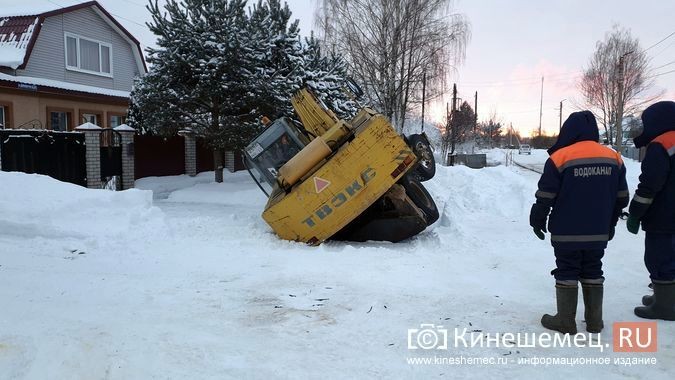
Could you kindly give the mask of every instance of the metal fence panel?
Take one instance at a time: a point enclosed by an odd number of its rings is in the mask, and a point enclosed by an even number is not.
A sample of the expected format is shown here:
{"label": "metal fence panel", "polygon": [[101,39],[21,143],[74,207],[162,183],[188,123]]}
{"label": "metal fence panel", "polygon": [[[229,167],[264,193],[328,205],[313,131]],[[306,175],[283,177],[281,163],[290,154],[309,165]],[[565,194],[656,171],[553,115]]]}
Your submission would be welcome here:
{"label": "metal fence panel", "polygon": [[86,186],[86,166],[84,134],[77,132],[57,132],[41,130],[0,130],[0,168],[4,171],[15,171],[47,175],[61,181]]}

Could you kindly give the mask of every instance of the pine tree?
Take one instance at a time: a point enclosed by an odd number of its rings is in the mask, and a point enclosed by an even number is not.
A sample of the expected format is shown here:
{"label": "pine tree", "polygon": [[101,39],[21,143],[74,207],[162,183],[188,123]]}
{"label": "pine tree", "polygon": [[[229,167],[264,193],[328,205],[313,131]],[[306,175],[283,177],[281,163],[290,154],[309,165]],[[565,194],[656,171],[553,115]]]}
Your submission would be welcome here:
{"label": "pine tree", "polygon": [[250,33],[256,42],[256,49],[255,56],[260,86],[265,89],[258,101],[259,108],[264,114],[272,119],[283,116],[292,116],[293,110],[290,101],[291,96],[299,90],[303,84],[304,70],[304,62],[303,51],[299,36],[298,20],[291,22],[291,11],[286,3],[282,6],[280,0],[259,0],[257,4],[252,7],[249,16]]}
{"label": "pine tree", "polygon": [[255,105],[261,91],[255,71],[254,40],[249,34],[244,0],[169,0],[161,10],[156,1],[148,6],[153,21],[147,25],[157,37],[158,48],[148,48],[151,71],[136,87],[133,98],[136,108],[142,108],[143,117],[134,116],[134,120],[141,118],[147,125],[142,127],[164,134],[171,134],[182,126],[191,128],[197,135],[203,137],[215,151],[216,181],[222,181],[222,149],[235,150],[243,148],[258,131],[257,112]]}
{"label": "pine tree", "polygon": [[300,89],[307,86],[326,104],[341,117],[350,118],[356,111],[356,106],[343,89],[345,81],[347,66],[345,61],[338,56],[324,57],[321,53],[319,41],[312,36],[302,42],[299,36],[298,20],[291,21],[291,13],[286,3],[282,6],[280,0],[259,0],[250,13],[251,33],[257,41],[257,64],[261,77],[261,84],[265,89],[265,96],[260,99],[259,109],[264,110],[267,116],[273,118],[284,116],[293,117],[294,113],[290,99]]}
{"label": "pine tree", "polygon": [[356,111],[355,103],[343,91],[347,67],[342,57],[322,57],[318,41],[312,37],[302,42],[299,36],[298,20],[292,21],[290,8],[278,0],[259,0],[246,11],[246,0],[168,0],[161,10],[156,0],[148,6],[153,21],[147,25],[157,37],[157,48],[147,49],[150,73],[136,82],[131,98],[129,122],[142,131],[171,136],[181,129],[190,128],[213,148],[216,171],[216,181],[222,181],[222,150],[239,150],[245,147],[261,128],[259,117],[264,115],[272,119],[283,116],[294,117],[290,99],[302,86],[308,86],[332,109],[341,117],[350,118]]}
{"label": "pine tree", "polygon": [[354,116],[357,110],[356,102],[350,96],[345,86],[347,76],[347,63],[342,57],[332,54],[329,56],[324,56],[321,51],[320,42],[311,33],[310,37],[305,39],[304,49],[305,65],[304,82],[317,96],[322,101],[341,118],[349,119]]}

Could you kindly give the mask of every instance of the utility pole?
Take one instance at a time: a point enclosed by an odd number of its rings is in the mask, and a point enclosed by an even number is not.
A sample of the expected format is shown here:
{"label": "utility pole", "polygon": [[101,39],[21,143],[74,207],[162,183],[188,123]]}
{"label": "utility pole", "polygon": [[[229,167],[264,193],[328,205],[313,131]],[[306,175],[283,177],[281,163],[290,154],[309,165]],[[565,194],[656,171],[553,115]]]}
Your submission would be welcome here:
{"label": "utility pole", "polygon": [[473,134],[473,138],[474,140],[472,146],[472,154],[475,153],[476,142],[477,138],[477,109],[478,97],[478,93],[476,90],[475,94],[474,103],[474,119]]}
{"label": "utility pole", "polygon": [[567,99],[564,99],[560,101],[559,118],[559,130],[561,130],[562,124],[562,116],[563,102]]}
{"label": "utility pole", "polygon": [[446,103],[446,137],[450,136],[449,135],[450,116],[449,103]]}
{"label": "utility pole", "polygon": [[457,83],[453,84],[453,89],[452,108],[452,112],[456,111],[457,109],[457,88],[456,84]]}
{"label": "utility pole", "polygon": [[512,142],[513,134],[513,130],[512,123],[510,123],[509,134],[509,148],[510,150],[513,145]]}
{"label": "utility pole", "polygon": [[544,76],[542,76],[541,84],[541,88],[540,107],[540,112],[539,129],[538,133],[540,137],[541,135],[542,124],[543,106],[543,90],[544,80]]}
{"label": "utility pole", "polygon": [[474,117],[475,115],[474,122],[474,134],[476,133],[477,127],[477,111],[478,97],[478,93],[476,90],[475,94],[474,103]]}
{"label": "utility pole", "polygon": [[425,99],[426,79],[426,71],[424,71],[423,75],[422,84],[423,88],[422,89],[422,114],[421,116],[422,120],[421,131],[423,134],[424,130],[425,108]]}
{"label": "utility pole", "polygon": [[[455,82],[453,85],[453,89],[452,106],[449,120],[448,124],[453,121],[456,114],[457,108],[457,87]],[[456,130],[457,125],[453,125],[453,127],[450,132],[451,133],[450,138],[449,144],[452,148],[453,151],[449,153],[454,154],[455,138]],[[454,157],[451,157],[450,161],[450,165],[453,166],[454,164]]]}
{"label": "utility pole", "polygon": [[445,134],[443,137],[442,152],[443,156],[442,158],[445,163],[446,166],[449,165],[448,154],[448,147],[450,136],[450,118],[449,103],[446,102],[446,117]]}
{"label": "utility pole", "polygon": [[618,92],[615,121],[615,129],[616,133],[615,140],[615,148],[618,153],[621,154],[623,149],[623,133],[622,126],[624,106],[624,79],[625,63],[624,61],[626,56],[633,53],[633,50],[624,54],[619,58],[618,77]]}

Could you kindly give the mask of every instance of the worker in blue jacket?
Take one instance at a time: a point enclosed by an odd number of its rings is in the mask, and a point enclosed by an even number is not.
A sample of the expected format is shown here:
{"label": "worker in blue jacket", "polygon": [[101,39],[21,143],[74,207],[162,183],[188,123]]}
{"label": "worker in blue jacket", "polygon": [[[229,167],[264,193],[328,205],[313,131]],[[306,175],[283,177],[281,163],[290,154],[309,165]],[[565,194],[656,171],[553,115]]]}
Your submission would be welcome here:
{"label": "worker in blue jacket", "polygon": [[599,135],[595,116],[589,111],[573,112],[562,126],[557,142],[548,150],[550,156],[545,164],[543,173],[539,181],[535,204],[531,207],[530,224],[538,237],[543,240],[547,231],[547,220],[556,259],[556,269],[551,272],[556,281],[557,315],[545,314],[540,321],[544,327],[564,333],[577,334],[576,315],[578,295],[578,282],[581,282],[585,308],[586,330],[597,334],[603,329],[602,310],[604,280],[601,261],[608,241],[612,239],[615,227],[622,210],[628,203],[629,198],[625,176],[626,172],[621,156],[617,152],[598,143]]}
{"label": "worker in blue jacket", "polygon": [[630,215],[626,225],[630,232],[637,234],[641,222],[646,235],[644,260],[652,282],[654,292],[653,296],[644,296],[642,302],[645,306],[635,308],[634,313],[639,317],[649,319],[675,320],[675,101],[664,101],[653,104],[643,111],[642,118],[644,128],[642,134],[634,139],[636,147],[647,147],[642,163],[639,184],[629,208]]}

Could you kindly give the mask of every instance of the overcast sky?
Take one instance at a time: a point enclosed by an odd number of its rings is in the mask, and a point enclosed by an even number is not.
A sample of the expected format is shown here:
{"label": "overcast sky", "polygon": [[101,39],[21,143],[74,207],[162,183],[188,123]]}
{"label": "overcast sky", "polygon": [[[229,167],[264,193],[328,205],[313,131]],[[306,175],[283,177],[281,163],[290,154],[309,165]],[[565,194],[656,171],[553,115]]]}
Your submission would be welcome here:
{"label": "overcast sky", "polygon": [[[473,101],[474,92],[478,91],[478,103],[479,119],[486,119],[492,111],[496,112],[502,121],[509,123],[526,134],[538,128],[541,79],[544,75],[543,118],[542,124],[545,131],[554,132],[558,127],[558,104],[564,98],[563,118],[577,106],[583,104],[576,87],[580,73],[594,51],[595,45],[615,23],[628,27],[646,49],[675,31],[675,1],[581,0],[530,1],[524,0],[458,0],[454,6],[456,13],[464,13],[471,24],[472,38],[467,49],[465,62],[457,68],[453,80],[458,83],[460,98]],[[101,4],[146,46],[154,43],[154,37],[143,24],[149,19],[144,0],[98,0]],[[655,74],[664,73],[675,69],[675,35],[648,51]],[[308,35],[312,28],[316,0],[288,0],[294,16],[299,19],[302,33]],[[667,90],[667,98],[675,101],[675,72],[656,77],[657,90]],[[0,5],[69,4],[74,0],[0,0]],[[444,101],[431,105],[433,117],[440,119],[444,113]]]}

